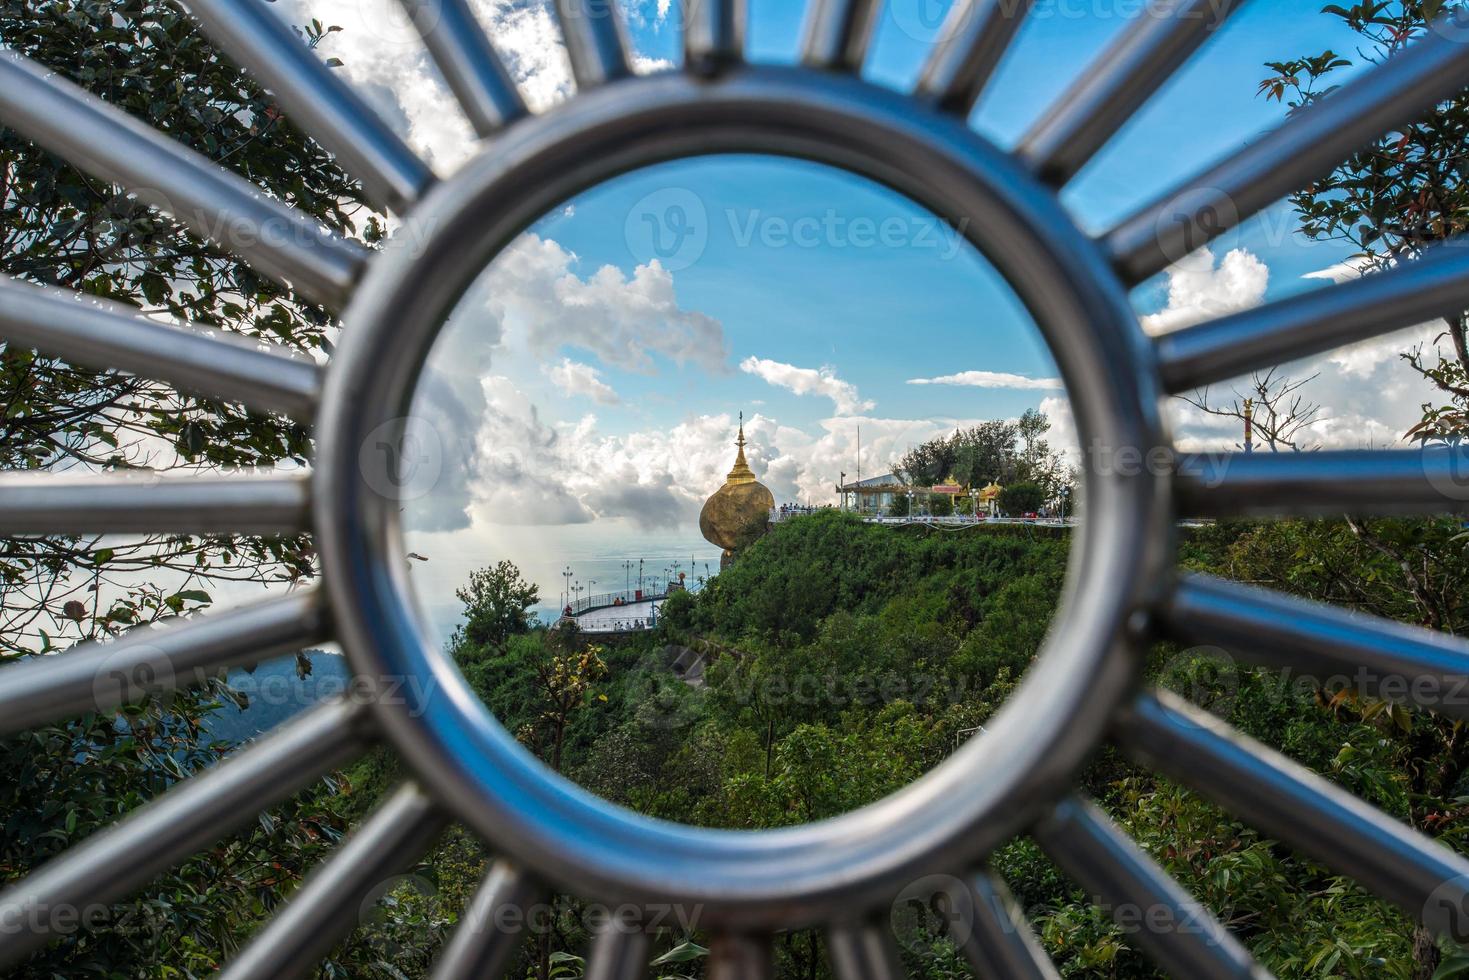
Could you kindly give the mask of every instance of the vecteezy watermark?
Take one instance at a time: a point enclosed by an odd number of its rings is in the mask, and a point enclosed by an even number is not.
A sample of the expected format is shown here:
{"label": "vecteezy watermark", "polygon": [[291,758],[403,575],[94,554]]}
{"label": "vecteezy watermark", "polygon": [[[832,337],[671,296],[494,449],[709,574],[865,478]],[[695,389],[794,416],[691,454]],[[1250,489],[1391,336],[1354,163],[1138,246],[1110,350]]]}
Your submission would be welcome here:
{"label": "vecteezy watermark", "polygon": [[624,238],[633,257],[639,264],[649,264],[656,261],[667,271],[678,271],[690,267],[701,258],[708,244],[710,228],[707,209],[699,196],[687,188],[671,187],[652,192],[639,200],[630,210],[625,221]]}
{"label": "vecteezy watermark", "polygon": [[402,502],[419,499],[433,490],[437,485],[444,466],[443,444],[435,427],[419,416],[406,416],[389,420],[373,429],[359,446],[359,469],[368,486],[383,499]]}
{"label": "vecteezy watermark", "polygon": [[953,259],[964,249],[967,218],[950,224],[934,215],[918,214],[890,214],[881,218],[868,215],[846,215],[832,207],[819,213],[793,217],[765,213],[760,209],[739,210],[731,208],[725,214],[735,247],[744,249],[756,244],[768,249],[798,248],[803,249],[913,249],[930,251],[943,260]]}
{"label": "vecteezy watermark", "polygon": [[1204,645],[1192,647],[1170,656],[1158,672],[1156,682],[1196,705],[1221,718],[1229,718],[1232,714],[1239,692],[1240,682],[1240,668],[1236,659],[1221,647]]}
{"label": "vecteezy watermark", "polygon": [[110,709],[123,704],[132,703],[163,695],[178,688],[178,683],[171,660],[165,651],[159,646],[134,642],[119,643],[100,663],[93,679],[92,692],[94,704],[100,709]]}
{"label": "vecteezy watermark", "polygon": [[1462,944],[1469,943],[1469,877],[1459,876],[1444,881],[1432,890],[1425,901],[1419,918],[1428,929],[1440,936],[1449,936],[1456,942]]}
{"label": "vecteezy watermark", "polygon": [[890,923],[893,933],[900,943],[915,953],[921,952],[930,946],[932,939],[941,934],[962,947],[972,936],[976,920],[976,907],[973,893],[957,878],[944,874],[934,874],[919,879],[906,886],[895,899],[890,909]]}
{"label": "vecteezy watermark", "polygon": [[18,935],[28,933],[38,933],[52,935],[68,935],[84,930],[94,930],[112,921],[111,906],[98,903],[79,905],[68,903],[50,903],[33,900],[13,902],[0,907],[0,936]]}
{"label": "vecteezy watermark", "polygon": [[1431,487],[1447,501],[1460,501],[1469,500],[1469,449],[1462,445],[1444,444],[1426,445],[1421,452],[1420,461],[1424,475]]}

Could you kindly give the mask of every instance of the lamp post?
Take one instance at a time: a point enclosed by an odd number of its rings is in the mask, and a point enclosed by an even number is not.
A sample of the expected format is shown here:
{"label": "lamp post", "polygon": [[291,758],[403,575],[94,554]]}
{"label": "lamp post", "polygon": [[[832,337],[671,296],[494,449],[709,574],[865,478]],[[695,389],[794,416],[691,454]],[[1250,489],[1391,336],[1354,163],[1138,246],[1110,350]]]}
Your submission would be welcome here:
{"label": "lamp post", "polygon": [[568,564],[562,573],[564,579],[563,602],[563,608],[570,604],[571,592],[571,580],[573,573]]}

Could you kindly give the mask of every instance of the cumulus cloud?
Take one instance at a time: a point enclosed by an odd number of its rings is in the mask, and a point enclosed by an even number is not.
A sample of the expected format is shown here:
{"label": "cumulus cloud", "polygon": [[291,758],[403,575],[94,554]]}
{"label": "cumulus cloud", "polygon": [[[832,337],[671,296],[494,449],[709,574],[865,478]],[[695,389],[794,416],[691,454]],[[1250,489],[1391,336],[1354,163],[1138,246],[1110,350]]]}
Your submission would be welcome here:
{"label": "cumulus cloud", "polygon": [[741,362],[740,370],[761,378],[770,384],[787,389],[798,395],[820,395],[831,399],[838,415],[850,415],[875,408],[875,402],[861,398],[855,385],[840,379],[833,368],[826,366],[817,369],[803,368],[769,359],[750,356]]}
{"label": "cumulus cloud", "polygon": [[616,392],[601,379],[600,372],[593,366],[563,358],[561,362],[546,369],[547,376],[563,393],[570,397],[584,396],[605,405],[616,405],[620,400]]}
{"label": "cumulus cloud", "polygon": [[[475,463],[460,509],[439,506],[438,510],[464,514],[464,523],[480,527],[495,525],[562,525],[623,518],[645,529],[691,527],[705,499],[723,483],[734,459],[737,419],[730,413],[693,415],[674,424],[630,432],[608,431],[594,413],[558,423],[549,420],[546,410],[508,377],[493,375],[482,380],[480,400],[482,419],[475,432],[468,455]],[[864,477],[890,471],[893,461],[912,445],[942,435],[973,420],[941,419],[886,419],[867,416],[841,416],[824,420],[815,432],[782,424],[766,414],[745,419],[746,455],[753,470],[779,500],[831,501],[840,472],[854,477],[860,465]],[[441,530],[423,525],[415,505],[411,530]],[[435,489],[436,496],[457,492],[457,487]]]}
{"label": "cumulus cloud", "polygon": [[977,387],[991,389],[1038,390],[1059,389],[1065,387],[1059,378],[1031,378],[1013,373],[978,370],[970,370],[953,374],[930,378],[917,378],[906,380],[909,385],[943,385]]}
{"label": "cumulus cloud", "polygon": [[[558,469],[565,470],[562,433],[507,378],[494,376],[495,357],[508,350],[527,352],[552,365],[544,370],[554,385],[569,395],[582,395],[607,406],[619,400],[594,366],[558,354],[564,346],[587,350],[605,365],[652,372],[661,358],[714,371],[727,371],[727,347],[719,321],[677,305],[671,274],[654,263],[637,269],[630,278],[610,266],[583,278],[578,275],[576,256],[555,242],[526,234],[498,258],[461,301],[428,361],[412,409],[416,430],[432,436],[443,467],[434,491],[405,510],[405,524],[415,531],[446,531],[469,527],[476,499],[484,499],[487,510],[516,514],[518,523],[571,523],[589,521],[596,515],[564,481],[553,483]],[[573,440],[577,452],[589,451],[585,433]]]}
{"label": "cumulus cloud", "polygon": [[[1280,367],[1281,376],[1311,379],[1300,393],[1309,402],[1320,406],[1319,417],[1298,435],[1301,445],[1325,448],[1354,448],[1402,445],[1403,435],[1421,417],[1421,405],[1436,398],[1432,387],[1401,361],[1401,353],[1420,345],[1432,351],[1441,323],[1431,323],[1360,342]],[[1263,300],[1269,272],[1253,255],[1236,249],[1216,265],[1214,257],[1203,250],[1169,270],[1169,297],[1166,309],[1143,319],[1144,327],[1154,334],[1256,305]],[[1233,448],[1243,440],[1240,420],[1210,416],[1182,399],[1170,399],[1167,413],[1179,447],[1187,451],[1209,451]],[[1306,279],[1339,284],[1369,272],[1362,263],[1350,260],[1306,275]],[[1215,404],[1252,393],[1247,380],[1216,386],[1209,399]]]}
{"label": "cumulus cloud", "polygon": [[1233,249],[1219,261],[1209,247],[1203,247],[1168,269],[1168,292],[1166,306],[1161,312],[1141,317],[1142,326],[1148,333],[1156,335],[1255,306],[1263,301],[1269,281],[1269,269],[1257,256],[1245,249]]}
{"label": "cumulus cloud", "polygon": [[[478,142],[444,81],[425,50],[417,29],[405,14],[400,0],[288,0],[270,6],[293,25],[319,19],[325,26],[341,26],[317,48],[321,58],[340,58],[347,79],[421,155],[442,173],[451,172],[473,153]],[[543,111],[567,97],[574,88],[564,42],[549,0],[469,0],[469,6],[486,30],[532,111]],[[645,72],[669,67],[669,62],[633,53],[634,70]],[[638,4],[623,4],[631,16],[646,18]],[[659,0],[657,15],[661,20],[667,13],[665,0]]]}
{"label": "cumulus cloud", "polygon": [[574,346],[595,355],[603,365],[641,372],[653,371],[655,354],[681,364],[692,363],[711,372],[725,371],[728,352],[722,326],[714,317],[679,307],[672,274],[656,261],[637,267],[630,278],[615,266],[603,266],[584,279],[576,273],[577,257],[553,240],[526,233],[498,257],[485,278],[485,313],[505,325],[506,334],[541,357],[551,356],[562,346]]}

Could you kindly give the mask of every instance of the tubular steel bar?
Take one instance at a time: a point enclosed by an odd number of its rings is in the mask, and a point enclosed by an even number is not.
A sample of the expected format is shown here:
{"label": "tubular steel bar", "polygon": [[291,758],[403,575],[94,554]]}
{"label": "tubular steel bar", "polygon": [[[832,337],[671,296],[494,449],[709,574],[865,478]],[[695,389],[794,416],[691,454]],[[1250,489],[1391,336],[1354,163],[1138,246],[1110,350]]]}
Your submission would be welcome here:
{"label": "tubular steel bar", "polygon": [[1154,341],[1164,382],[1168,392],[1179,393],[1399,329],[1469,309],[1469,241],[1456,241],[1432,249],[1419,259],[1404,261],[1394,268],[1165,334]]}
{"label": "tubular steel bar", "polygon": [[84,643],[59,655],[31,657],[0,669],[0,733],[16,732],[94,711],[106,712],[156,694],[199,684],[230,666],[247,666],[329,639],[328,617],[315,587],[240,608],[135,630],[114,641]]}
{"label": "tubular steel bar", "polygon": [[1187,454],[1178,456],[1176,484],[1179,514],[1189,516],[1328,516],[1343,513],[1378,515],[1459,513],[1469,510],[1469,449],[1431,446],[1423,450],[1369,450]]}
{"label": "tubular steel bar", "polygon": [[864,62],[883,8],[882,0],[812,0],[807,13],[801,48],[801,62],[807,67],[859,72]]}
{"label": "tubular steel bar", "polygon": [[1146,5],[1117,40],[1084,73],[1054,107],[1045,112],[1020,141],[1016,154],[1048,183],[1065,185],[1115,134],[1159,88],[1222,24],[1244,0],[1170,0]]}
{"label": "tubular steel bar", "polygon": [[279,411],[299,421],[309,421],[316,407],[322,372],[310,359],[293,357],[288,350],[224,331],[145,319],[134,308],[69,291],[44,288],[0,275],[0,337],[80,365],[99,369],[116,368],[210,397],[237,400],[258,411]]}
{"label": "tubular steel bar", "polygon": [[1065,873],[1089,892],[1123,930],[1130,942],[1135,942],[1169,975],[1202,980],[1261,980],[1270,976],[1220,923],[1132,841],[1104,813],[1089,802],[1074,798],[1062,801],[1035,829],[1036,840]]}
{"label": "tubular steel bar", "polygon": [[531,222],[583,189],[650,163],[723,152],[793,154],[880,180],[960,228],[1012,282],[1047,338],[1075,404],[1081,445],[1166,446],[1151,351],[1111,267],[1046,188],[958,120],[845,72],[750,64],[711,83],[688,72],[661,72],[609,85],[512,126],[419,205],[414,249],[385,249],[360,288],[323,394],[315,461],[314,532],[342,643],[360,674],[427,679],[431,685],[404,685],[400,704],[380,711],[386,735],[459,818],[556,888],[603,903],[677,901],[698,910],[708,934],[824,928],[886,905],[905,885],[944,867],[961,874],[1029,825],[1070,783],[1135,685],[1137,650],[1124,625],[1157,593],[1172,567],[1169,475],[1120,466],[1088,472],[1088,517],[1071,551],[1073,580],[1086,583],[1084,602],[1064,601],[1044,647],[1015,696],[984,733],[902,792],[832,820],[755,832],[668,825],[634,816],[564,782],[527,755],[473,694],[442,650],[426,642],[402,586],[402,541],[392,530],[401,503],[380,491],[389,462],[360,450],[404,413],[418,382],[417,368],[467,284]]}
{"label": "tubular steel bar", "polygon": [[338,74],[334,73],[270,6],[257,0],[176,0],[198,22],[225,53],[271,91],[291,119],[336,157],[342,169],[359,180],[366,196],[378,205],[402,214],[434,180],[432,172]]}
{"label": "tubular steel bar", "polygon": [[1460,943],[1469,940],[1469,860],[1384,814],[1295,763],[1229,728],[1222,722],[1165,691],[1140,695],[1119,719],[1117,735],[1124,750],[1138,762],[1198,792],[1245,821],[1325,865],[1351,877],[1369,891],[1397,905],[1436,934]]}
{"label": "tubular steel bar", "polygon": [[369,254],[366,248],[332,233],[309,216],[268,197],[254,185],[133,117],[104,103],[62,77],[8,49],[0,48],[0,122],[94,176],[122,185],[144,203],[169,214],[201,236],[245,260],[262,273],[294,287],[303,297],[335,309],[342,308]]}
{"label": "tubular steel bar", "polygon": [[901,980],[903,973],[887,922],[874,918],[858,922],[837,925],[828,931],[827,938],[828,954],[834,975],[839,980]]}
{"label": "tubular steel bar", "polygon": [[0,534],[179,533],[295,534],[309,530],[310,484],[305,472],[271,476],[238,475],[162,476],[132,472],[71,475],[20,471],[0,474]]}
{"label": "tubular steel bar", "polygon": [[0,894],[0,918],[12,923],[25,923],[25,931],[0,930],[0,967],[11,966],[52,939],[56,924],[55,910],[73,910],[85,923],[87,914],[127,897],[163,871],[254,820],[261,810],[289,797],[324,774],[354,758],[365,747],[362,709],[340,701],[316,706],[216,766],[177,784],[112,827],[54,858]]}
{"label": "tubular steel bar", "polygon": [[615,0],[556,0],[556,7],[576,85],[582,91],[628,76],[632,73],[628,58],[629,47]]}
{"label": "tubular steel bar", "polygon": [[482,137],[488,136],[526,113],[527,109],[514,81],[465,0],[400,0],[420,33],[428,50],[476,133]]}
{"label": "tubular steel bar", "polygon": [[920,74],[915,93],[920,98],[934,101],[941,109],[968,117],[999,65],[1032,5],[1032,0],[957,0],[948,13],[939,38]]}
{"label": "tubular steel bar", "polygon": [[1217,644],[1247,663],[1283,668],[1333,689],[1345,685],[1366,695],[1430,710],[1458,719],[1469,720],[1469,641],[1438,631],[1411,626],[1201,574],[1183,576],[1162,613],[1162,625],[1169,636],[1187,644]]}
{"label": "tubular steel bar", "polygon": [[1122,279],[1132,285],[1143,281],[1274,202],[1325,173],[1372,140],[1419,115],[1469,85],[1469,46],[1456,39],[1469,29],[1469,12],[1455,11],[1449,24],[1434,28],[1379,67],[1296,113],[1284,124],[1210,169],[1145,205],[1103,236]]}
{"label": "tubular steel bar", "polygon": [[979,980],[1059,980],[1059,974],[1041,947],[1019,907],[1001,880],[992,872],[982,871],[969,876],[966,883],[967,896],[952,896],[951,900],[966,901],[972,905],[973,913],[968,922],[958,918],[951,923],[950,934],[963,951]]}
{"label": "tubular steel bar", "polygon": [[684,48],[685,68],[697,74],[705,75],[712,74],[724,67],[738,63],[743,59],[746,36],[747,14],[747,0],[688,0],[684,5]]}
{"label": "tubular steel bar", "polygon": [[222,980],[279,980],[310,975],[318,962],[357,924],[368,903],[395,884],[395,878],[415,862],[447,824],[446,814],[424,793],[411,784],[400,787],[374,810],[323,865],[313,870],[289,900],[221,973]]}
{"label": "tubular steel bar", "polygon": [[640,980],[648,974],[650,938],[644,930],[633,923],[615,917],[594,936],[583,980]]}
{"label": "tubular steel bar", "polygon": [[774,980],[774,962],[772,941],[768,935],[754,936],[730,934],[721,934],[714,937],[710,945],[705,975],[708,980]]}
{"label": "tubular steel bar", "polygon": [[531,907],[542,899],[542,890],[515,865],[500,859],[494,861],[434,969],[433,980],[472,980],[504,976],[521,937],[528,925]]}

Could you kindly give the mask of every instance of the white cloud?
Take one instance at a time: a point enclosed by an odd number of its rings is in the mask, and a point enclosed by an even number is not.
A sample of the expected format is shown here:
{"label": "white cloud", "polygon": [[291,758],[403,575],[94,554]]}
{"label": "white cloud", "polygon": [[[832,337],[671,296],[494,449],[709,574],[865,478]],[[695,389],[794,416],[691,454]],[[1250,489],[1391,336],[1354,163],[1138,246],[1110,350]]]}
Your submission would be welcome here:
{"label": "white cloud", "polygon": [[570,397],[582,396],[590,398],[604,405],[617,405],[620,400],[616,392],[601,379],[599,371],[593,366],[563,358],[560,363],[545,369],[548,377],[563,393]]}
{"label": "white cloud", "polygon": [[977,370],[970,370],[938,377],[909,379],[906,383],[912,385],[946,385],[976,387],[990,389],[1040,390],[1057,389],[1065,387],[1059,378],[1031,378],[1012,373]]}
{"label": "white cloud", "polygon": [[1253,307],[1263,301],[1269,280],[1269,269],[1258,257],[1244,249],[1232,250],[1216,263],[1216,255],[1205,246],[1169,268],[1167,272],[1169,282],[1167,304],[1161,312],[1140,317],[1145,332],[1156,335]]}
{"label": "white cloud", "polygon": [[679,307],[672,274],[656,261],[637,267],[630,278],[615,266],[604,266],[583,280],[576,272],[577,257],[553,240],[527,233],[498,257],[482,281],[485,312],[504,325],[506,336],[541,357],[552,356],[561,346],[573,346],[594,354],[603,365],[648,373],[655,367],[654,354],[681,364],[692,363],[711,372],[726,371],[727,347],[721,322],[705,314]]}
{"label": "white cloud", "polygon": [[[398,0],[291,0],[270,5],[286,20],[296,25],[318,18],[325,26],[340,26],[343,30],[330,34],[317,50],[321,58],[340,57],[346,78],[414,148],[441,173],[452,172],[477,149],[476,138]],[[469,5],[515,79],[528,106],[536,112],[547,110],[575,90],[565,48],[550,0],[469,0]],[[633,69],[646,73],[671,66],[668,61],[633,53]],[[659,19],[666,15],[666,0],[659,0]]]}
{"label": "white cloud", "polygon": [[[1313,378],[1300,392],[1307,403],[1320,405],[1319,417],[1299,434],[1300,444],[1331,449],[1402,446],[1404,433],[1421,418],[1421,404],[1435,400],[1435,390],[1400,359],[1403,352],[1420,345],[1431,351],[1442,322],[1435,322],[1377,337],[1282,366],[1278,374],[1293,379]],[[1143,319],[1145,328],[1156,333],[1256,305],[1262,300],[1269,271],[1247,252],[1233,252],[1215,269],[1212,257],[1199,253],[1170,270],[1169,305],[1163,312]],[[1242,422],[1207,415],[1180,398],[1168,402],[1168,417],[1178,445],[1186,451],[1220,450],[1237,446],[1242,441]],[[1303,278],[1341,284],[1367,272],[1362,263],[1350,260],[1308,274]],[[1237,393],[1251,394],[1247,380],[1215,386],[1210,393],[1211,404],[1229,403]]]}
{"label": "white cloud", "polygon": [[741,370],[759,377],[771,384],[789,390],[798,395],[814,394],[830,398],[838,415],[850,415],[875,408],[875,403],[861,398],[855,385],[840,379],[833,368],[826,366],[817,369],[803,368],[773,360],[749,356],[739,364]]}

